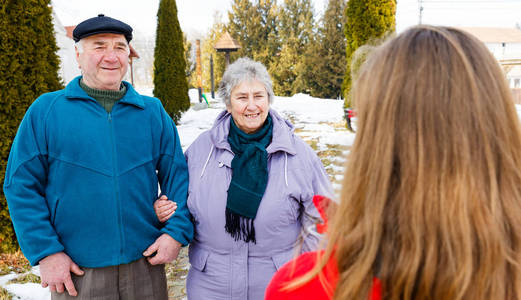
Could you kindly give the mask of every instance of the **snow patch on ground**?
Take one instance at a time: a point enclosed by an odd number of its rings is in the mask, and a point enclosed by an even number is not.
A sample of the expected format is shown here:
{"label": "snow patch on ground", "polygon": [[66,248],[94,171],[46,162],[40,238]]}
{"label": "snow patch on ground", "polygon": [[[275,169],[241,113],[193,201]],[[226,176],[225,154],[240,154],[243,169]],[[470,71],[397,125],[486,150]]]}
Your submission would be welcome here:
{"label": "snow patch on ground", "polygon": [[[40,284],[34,283],[26,283],[22,284],[16,283],[8,284],[9,281],[16,278],[25,275],[21,274],[11,273],[0,277],[0,286],[7,290],[10,294],[14,295],[13,299],[28,300],[47,300],[51,299],[51,295],[48,288],[43,288]],[[31,269],[30,273],[40,276],[39,267],[37,266]]]}
{"label": "snow patch on ground", "polygon": [[4,287],[8,292],[14,295],[13,299],[28,300],[51,300],[51,295],[48,288],[42,288],[40,284],[34,283],[25,283],[23,284],[9,284]]}
{"label": "snow patch on ground", "polygon": [[304,123],[311,123],[330,122],[334,123],[343,122],[343,101],[339,100],[324,99],[314,98],[305,94],[298,94],[291,97],[276,97],[272,106],[274,109],[281,113],[292,115],[299,115],[299,122]]}

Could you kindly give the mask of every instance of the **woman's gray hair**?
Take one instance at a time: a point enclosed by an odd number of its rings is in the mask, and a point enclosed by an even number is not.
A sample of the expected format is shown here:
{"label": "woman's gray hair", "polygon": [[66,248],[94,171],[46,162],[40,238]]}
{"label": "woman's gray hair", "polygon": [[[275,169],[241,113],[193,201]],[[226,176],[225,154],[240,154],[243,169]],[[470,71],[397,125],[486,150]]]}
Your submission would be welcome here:
{"label": "woman's gray hair", "polygon": [[274,95],[271,78],[265,66],[261,63],[246,57],[243,57],[238,59],[227,67],[219,84],[218,95],[229,108],[230,104],[231,98],[231,93],[234,88],[244,82],[256,80],[263,84],[268,94],[268,98],[270,105],[273,101]]}

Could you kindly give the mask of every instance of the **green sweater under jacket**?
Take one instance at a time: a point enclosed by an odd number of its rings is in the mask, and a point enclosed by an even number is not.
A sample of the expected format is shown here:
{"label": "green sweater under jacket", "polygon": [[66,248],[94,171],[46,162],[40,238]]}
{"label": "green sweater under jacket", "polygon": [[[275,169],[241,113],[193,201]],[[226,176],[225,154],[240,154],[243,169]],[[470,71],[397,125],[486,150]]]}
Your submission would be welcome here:
{"label": "green sweater under jacket", "polygon": [[80,79],[80,86],[89,96],[93,98],[104,107],[107,112],[111,113],[113,107],[116,102],[123,98],[126,92],[126,86],[123,84],[121,84],[120,90],[116,91],[112,90],[102,90],[96,89],[89,87]]}

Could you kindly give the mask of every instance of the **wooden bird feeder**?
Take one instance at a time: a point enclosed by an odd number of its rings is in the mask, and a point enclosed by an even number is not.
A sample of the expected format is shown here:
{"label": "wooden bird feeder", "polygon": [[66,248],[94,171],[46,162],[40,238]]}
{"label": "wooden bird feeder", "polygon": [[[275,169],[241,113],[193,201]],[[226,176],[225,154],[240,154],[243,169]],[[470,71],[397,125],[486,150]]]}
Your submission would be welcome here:
{"label": "wooden bird feeder", "polygon": [[226,64],[226,66],[228,66],[230,61],[230,52],[232,52],[236,51],[241,48],[241,47],[237,41],[231,37],[229,33],[225,31],[221,37],[216,43],[214,47],[218,52],[225,52]]}

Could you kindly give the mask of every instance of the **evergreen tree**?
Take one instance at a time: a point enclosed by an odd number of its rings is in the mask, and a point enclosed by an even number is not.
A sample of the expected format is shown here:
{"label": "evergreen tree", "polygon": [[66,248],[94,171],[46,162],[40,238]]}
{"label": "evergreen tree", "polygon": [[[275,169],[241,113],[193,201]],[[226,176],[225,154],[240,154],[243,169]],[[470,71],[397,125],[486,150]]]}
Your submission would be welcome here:
{"label": "evergreen tree", "polygon": [[[0,182],[4,182],[5,171],[10,148],[18,127],[28,107],[37,97],[46,92],[58,90],[64,88],[58,75],[59,65],[59,59],[56,53],[57,48],[52,21],[50,0],[26,0],[24,1],[3,1],[0,5],[0,99],[1,103],[0,110]],[[0,252],[8,252],[16,250],[18,246],[7,208],[6,200],[2,190],[0,196]]]}
{"label": "evergreen tree", "polygon": [[351,84],[351,77],[350,66],[353,54],[358,48],[371,41],[381,38],[390,32],[394,32],[395,26],[396,0],[349,0],[345,9],[346,23],[345,31],[346,41],[346,52],[347,68],[342,86],[343,94],[345,98],[345,106],[350,108],[351,104],[350,96]]}
{"label": "evergreen tree", "polygon": [[[254,33],[255,22],[261,21],[257,17],[257,12],[250,0],[233,0],[231,10],[228,14],[229,23],[227,28],[231,36],[235,38],[241,46],[237,53],[236,53],[233,58],[245,56],[253,59],[254,48],[255,50],[257,47],[258,42],[255,38]],[[260,23],[256,24],[260,26]]]}
{"label": "evergreen tree", "polygon": [[232,60],[242,56],[246,56],[262,63],[267,67],[271,64],[273,57],[277,54],[280,49],[280,45],[278,35],[277,12],[278,8],[275,0],[257,0],[252,3],[250,0],[233,0],[232,9],[229,13],[229,24],[227,30],[238,41],[242,48],[237,52],[232,55]]}
{"label": "evergreen tree", "polygon": [[281,46],[278,35],[279,28],[278,23],[278,14],[279,8],[274,0],[261,0],[255,5],[257,22],[253,22],[256,30],[256,37],[259,42],[257,48],[253,50],[253,59],[262,63],[268,68],[276,55],[280,50]]}
{"label": "evergreen tree", "polygon": [[269,70],[273,77],[274,81],[274,90],[280,95],[284,95],[288,96],[300,92],[307,92],[305,74],[301,71],[305,69],[304,62],[302,55],[311,44],[314,39],[315,34],[313,30],[314,25],[313,12],[311,4],[311,0],[285,0],[279,15],[280,24],[279,35],[282,44],[280,53],[271,65]]}
{"label": "evergreen tree", "polygon": [[317,38],[311,42],[303,58],[305,63],[301,65],[305,68],[299,71],[303,75],[305,82],[312,96],[322,98],[338,98],[341,94],[341,87],[346,67],[345,54],[346,45],[344,31],[344,19],[343,14],[346,4],[346,0],[329,0],[319,28]]}
{"label": "evergreen tree", "polygon": [[302,50],[309,43],[313,36],[313,29],[314,25],[313,12],[311,0],[284,0],[284,4],[281,12],[280,19],[281,26],[280,29],[280,36],[283,41],[289,40],[293,36],[297,42],[298,50]]}
{"label": "evergreen tree", "polygon": [[298,60],[300,55],[297,49],[293,46],[296,42],[288,42],[283,45],[278,58],[274,61],[270,67],[269,71],[271,75],[273,82],[273,87],[275,95],[286,96],[291,96],[293,92],[294,88],[294,84],[296,77]]}
{"label": "evergreen tree", "polygon": [[156,34],[156,44],[154,54],[154,89],[153,94],[162,101],[164,108],[171,117],[177,123],[181,117],[182,113],[190,107],[190,103],[188,95],[188,85],[186,75],[186,67],[185,54],[183,42],[183,36],[177,16],[177,9],[175,0],[161,0],[159,6],[157,17],[158,17],[158,22]]}
{"label": "evergreen tree", "polygon": [[[299,56],[302,61],[302,63],[296,65],[296,73],[301,75],[297,77],[296,84],[306,87],[305,88],[304,92],[314,97],[327,98],[320,93],[321,89],[320,83],[325,81],[329,74],[325,74],[326,68],[327,58],[322,56],[324,51],[328,46],[321,44],[320,30],[317,35],[312,39],[304,51],[304,53]],[[345,60],[345,47],[342,52],[342,64]]]}

